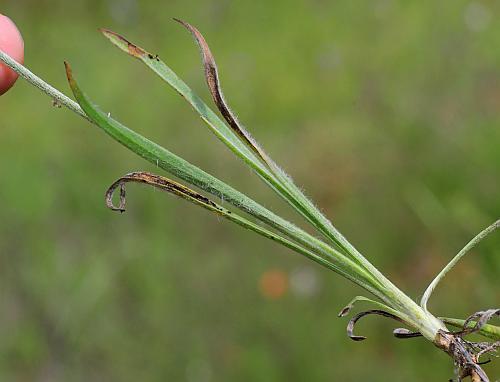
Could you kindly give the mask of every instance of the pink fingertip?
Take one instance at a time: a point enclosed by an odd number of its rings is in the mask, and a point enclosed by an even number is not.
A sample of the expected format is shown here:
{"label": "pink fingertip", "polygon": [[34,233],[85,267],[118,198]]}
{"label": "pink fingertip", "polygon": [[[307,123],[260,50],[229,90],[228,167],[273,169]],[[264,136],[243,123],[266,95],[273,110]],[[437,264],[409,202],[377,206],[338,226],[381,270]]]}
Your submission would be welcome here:
{"label": "pink fingertip", "polygon": [[[24,42],[20,33],[16,26],[11,19],[4,15],[0,14],[0,50],[7,54],[16,61],[22,64],[24,63]],[[0,63],[0,95],[2,95],[12,87],[17,79],[18,75],[12,70],[2,63]]]}

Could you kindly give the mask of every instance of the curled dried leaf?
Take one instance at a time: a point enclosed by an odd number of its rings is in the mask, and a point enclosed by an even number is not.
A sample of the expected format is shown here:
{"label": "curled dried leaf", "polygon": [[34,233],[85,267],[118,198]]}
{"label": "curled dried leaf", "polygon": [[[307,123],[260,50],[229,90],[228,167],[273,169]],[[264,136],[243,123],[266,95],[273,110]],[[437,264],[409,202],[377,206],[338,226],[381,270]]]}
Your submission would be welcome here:
{"label": "curled dried leaf", "polygon": [[343,317],[350,313],[351,311],[358,302],[367,302],[375,305],[379,307],[380,309],[402,318],[406,322],[410,320],[401,312],[397,311],[394,309],[379,301],[375,300],[362,296],[356,296],[338,313],[338,317]]}
{"label": "curled dried leaf", "polygon": [[[146,184],[189,200],[208,209],[218,211],[223,211],[222,207],[219,206],[206,197],[177,182],[164,177],[146,172],[132,172],[120,178],[109,187],[105,195],[106,205],[112,210],[121,212],[125,211],[126,196],[125,185],[126,183],[133,182]],[[112,200],[114,192],[120,186],[120,202],[118,206],[114,205]]]}
{"label": "curled dried leaf", "polygon": [[406,321],[395,315],[391,313],[387,312],[383,310],[373,309],[375,310],[370,310],[361,312],[355,315],[349,322],[347,326],[347,333],[350,338],[355,341],[361,341],[367,338],[364,336],[358,336],[353,334],[354,327],[359,320],[365,316],[374,314],[375,315],[379,315],[396,320],[397,321],[405,324],[409,324]]}
{"label": "curled dried leaf", "polygon": [[393,334],[396,338],[403,339],[413,338],[417,337],[421,337],[423,335],[419,332],[413,332],[405,328],[397,328],[393,330]]}
{"label": "curled dried leaf", "polygon": [[[126,191],[125,187],[124,182],[120,180],[114,183],[113,184],[107,191],[105,197],[105,199],[107,207],[114,211],[118,211],[123,212],[125,211],[126,199]],[[120,188],[119,203],[118,207],[115,206],[112,199],[113,197],[114,192],[118,186]]]}

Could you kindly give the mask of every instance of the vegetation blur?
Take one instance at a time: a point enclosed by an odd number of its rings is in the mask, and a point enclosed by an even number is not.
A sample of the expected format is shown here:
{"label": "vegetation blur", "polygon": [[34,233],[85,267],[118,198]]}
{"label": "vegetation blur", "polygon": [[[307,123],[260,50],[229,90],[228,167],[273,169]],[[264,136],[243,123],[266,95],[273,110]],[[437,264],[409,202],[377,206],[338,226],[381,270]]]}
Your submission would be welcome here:
{"label": "vegetation blur", "polygon": [[[160,57],[210,103],[197,48],[189,34],[170,18],[179,17],[197,26],[209,42],[218,64],[225,95],[244,125],[369,260],[412,297],[418,300],[429,282],[467,241],[500,216],[500,17],[499,1],[398,2],[393,0],[355,1],[167,1],[109,0],[39,1],[19,0],[3,2],[0,11],[15,21],[25,39],[26,67],[69,95],[62,60],[69,60],[87,94],[119,120],[296,222],[302,222],[211,134],[189,106],[146,68],[112,47],[96,29],[101,26],[119,32]],[[422,339],[399,341],[391,336],[392,323],[372,317],[358,327],[369,340],[357,344],[346,337],[346,320],[337,318],[338,311],[360,290],[343,279],[288,250],[169,195],[139,186],[128,187],[128,211],[120,215],[105,208],[104,192],[117,177],[134,170],[159,171],[71,112],[53,106],[50,99],[20,79],[14,88],[0,99],[0,195],[2,202],[0,225],[0,380],[15,381],[396,381],[448,380],[452,375],[451,359]],[[464,318],[473,312],[499,305],[500,239],[498,233],[479,245],[442,281],[429,304],[435,315]],[[499,362],[483,366],[492,378],[500,376]]]}

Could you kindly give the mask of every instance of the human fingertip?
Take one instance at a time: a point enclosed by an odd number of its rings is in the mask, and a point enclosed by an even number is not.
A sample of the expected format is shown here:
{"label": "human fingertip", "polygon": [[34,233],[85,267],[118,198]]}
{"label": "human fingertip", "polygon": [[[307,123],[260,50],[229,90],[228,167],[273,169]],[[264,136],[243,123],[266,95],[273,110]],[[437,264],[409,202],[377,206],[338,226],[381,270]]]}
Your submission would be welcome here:
{"label": "human fingertip", "polygon": [[[20,32],[14,22],[8,17],[0,13],[0,50],[8,55],[16,61],[22,64],[24,63],[24,42]],[[11,69],[4,64],[0,62],[0,96],[6,92],[13,86],[19,76]]]}

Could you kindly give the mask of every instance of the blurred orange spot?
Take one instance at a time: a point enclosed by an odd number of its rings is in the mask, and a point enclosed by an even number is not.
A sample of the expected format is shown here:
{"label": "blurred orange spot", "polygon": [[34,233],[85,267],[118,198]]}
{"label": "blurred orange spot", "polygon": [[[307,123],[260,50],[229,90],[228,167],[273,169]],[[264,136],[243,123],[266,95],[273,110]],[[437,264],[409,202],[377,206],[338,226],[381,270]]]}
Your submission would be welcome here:
{"label": "blurred orange spot", "polygon": [[288,288],[288,277],[286,273],[280,270],[269,270],[262,274],[259,281],[259,285],[260,291],[264,297],[275,300],[281,298],[286,292]]}

